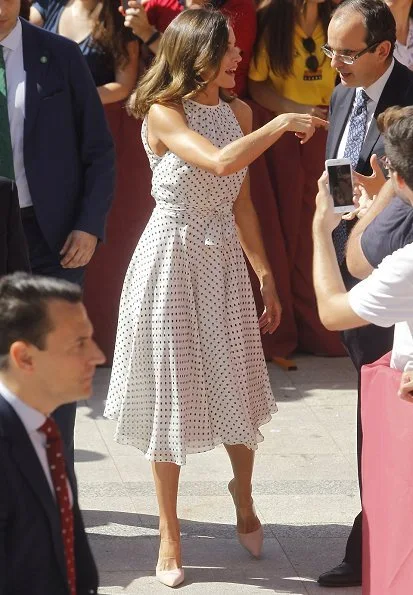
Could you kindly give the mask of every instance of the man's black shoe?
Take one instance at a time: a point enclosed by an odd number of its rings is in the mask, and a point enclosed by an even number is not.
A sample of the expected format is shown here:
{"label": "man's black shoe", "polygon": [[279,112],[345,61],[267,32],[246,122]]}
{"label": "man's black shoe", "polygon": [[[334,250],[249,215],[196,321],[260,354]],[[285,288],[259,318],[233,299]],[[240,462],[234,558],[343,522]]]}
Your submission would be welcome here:
{"label": "man's black shoe", "polygon": [[361,586],[362,582],[361,571],[355,571],[351,565],[343,561],[341,564],[331,570],[320,575],[318,582],[320,586],[331,587],[340,587]]}

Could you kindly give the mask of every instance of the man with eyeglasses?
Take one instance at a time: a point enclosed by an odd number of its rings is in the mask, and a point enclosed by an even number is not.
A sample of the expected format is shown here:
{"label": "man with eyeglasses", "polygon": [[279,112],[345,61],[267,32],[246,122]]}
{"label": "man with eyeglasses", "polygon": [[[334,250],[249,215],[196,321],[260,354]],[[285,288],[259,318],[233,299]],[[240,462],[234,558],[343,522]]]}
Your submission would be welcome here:
{"label": "man with eyeglasses", "polygon": [[[374,272],[347,292],[336,261],[331,235],[340,218],[333,212],[333,202],[326,185],[326,173],[319,181],[316,213],[313,224],[314,246],[314,280],[319,314],[324,325],[332,331],[353,328],[364,328],[370,322],[389,329],[395,323],[394,340],[389,368],[410,375],[413,365],[413,242],[409,243],[387,256]],[[401,108],[397,107],[390,108],[379,116],[379,126],[385,136],[386,161],[394,194],[413,212],[413,106]],[[376,526],[370,526],[370,540],[387,534],[395,549],[403,542],[403,533],[409,529],[390,521],[396,517],[389,512],[382,518],[379,534]],[[398,585],[391,558],[383,573],[391,576]],[[395,491],[409,479],[398,477],[392,486]],[[394,503],[401,503],[405,495],[402,488],[402,493],[393,493]],[[379,544],[374,540],[370,545],[375,552]],[[380,594],[388,593],[384,583]],[[370,563],[376,565],[377,574],[377,560],[373,558]],[[411,402],[411,395],[401,395]],[[409,591],[396,591],[407,595]],[[373,590],[373,595],[378,595],[379,591]],[[381,547],[386,547],[386,538]],[[409,558],[403,557],[403,564]],[[336,587],[344,586],[337,582]]]}
{"label": "man with eyeglasses", "polygon": [[[377,168],[376,156],[384,155],[383,139],[378,128],[376,119],[385,109],[394,105],[406,106],[413,103],[413,72],[394,60],[393,53],[396,37],[396,25],[390,10],[382,0],[346,0],[336,9],[328,29],[328,40],[323,49],[326,55],[331,58],[332,66],[339,72],[340,82],[333,94],[330,106],[330,127],[327,141],[326,158],[349,158],[355,171],[366,176],[372,175],[372,164]],[[391,349],[393,338],[393,327],[383,328],[371,325],[344,331],[342,335],[343,342],[359,374],[359,391],[357,423],[359,478],[362,441],[362,432],[360,414],[360,372],[362,365],[376,361]],[[341,564],[320,576],[318,580],[319,584],[328,587],[343,587],[360,585],[362,578],[361,558],[362,542],[361,512],[355,519],[347,544],[344,560]],[[359,282],[348,271],[345,259],[345,247],[353,222],[342,221],[333,235],[337,258],[346,289],[350,289]]]}

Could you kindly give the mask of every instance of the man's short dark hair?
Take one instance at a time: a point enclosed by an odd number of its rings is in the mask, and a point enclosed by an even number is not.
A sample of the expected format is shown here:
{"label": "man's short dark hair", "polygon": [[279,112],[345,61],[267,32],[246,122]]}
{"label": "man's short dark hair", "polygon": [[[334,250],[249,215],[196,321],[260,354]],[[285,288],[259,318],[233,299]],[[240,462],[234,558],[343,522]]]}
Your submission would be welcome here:
{"label": "man's short dark hair", "polygon": [[8,367],[8,357],[11,345],[17,341],[24,341],[34,345],[39,349],[44,349],[47,334],[54,329],[48,315],[48,301],[53,300],[61,300],[73,303],[78,303],[82,301],[82,293],[80,287],[66,281],[57,279],[30,275],[26,273],[16,273],[0,278],[0,370]]}
{"label": "man's short dark hair", "polygon": [[384,137],[384,146],[386,155],[389,161],[390,167],[400,175],[411,190],[413,190],[413,106],[401,107],[395,106],[387,109],[378,116],[378,126],[380,131]]}
{"label": "man's short dark hair", "polygon": [[393,53],[396,40],[396,25],[395,20],[389,8],[383,0],[344,0],[338,7],[334,13],[334,17],[340,15],[346,11],[358,11],[362,16],[365,24],[366,32],[366,36],[365,41],[367,46],[370,46],[377,42],[388,41],[391,43],[391,48],[390,57]]}

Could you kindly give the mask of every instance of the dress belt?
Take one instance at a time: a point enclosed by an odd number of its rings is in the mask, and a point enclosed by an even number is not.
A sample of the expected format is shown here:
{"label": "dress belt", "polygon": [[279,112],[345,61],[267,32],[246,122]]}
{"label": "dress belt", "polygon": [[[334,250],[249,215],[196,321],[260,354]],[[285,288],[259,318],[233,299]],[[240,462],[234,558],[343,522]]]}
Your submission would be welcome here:
{"label": "dress belt", "polygon": [[173,217],[182,217],[185,221],[185,216],[194,217],[208,221],[205,232],[205,245],[210,246],[224,246],[225,240],[234,235],[235,230],[233,209],[233,205],[226,203],[214,209],[206,209],[179,205],[175,205],[157,200],[156,209]]}

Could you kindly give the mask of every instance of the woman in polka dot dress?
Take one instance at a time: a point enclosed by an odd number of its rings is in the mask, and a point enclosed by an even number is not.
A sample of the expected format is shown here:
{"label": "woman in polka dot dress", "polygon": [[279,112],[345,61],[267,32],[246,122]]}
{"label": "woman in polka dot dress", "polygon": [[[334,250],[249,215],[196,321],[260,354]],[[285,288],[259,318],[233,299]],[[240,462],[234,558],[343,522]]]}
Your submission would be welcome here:
{"label": "woman in polka dot dress", "polygon": [[[115,353],[105,416],[117,420],[116,441],[138,447],[152,463],[160,514],[160,549],[156,573],[159,580],[172,587],[184,581],[176,506],[180,466],[185,464],[187,454],[203,452],[223,443],[231,460],[234,477],[228,486],[236,507],[239,540],[257,557],[262,546],[262,528],[254,510],[250,491],[255,449],[263,438],[259,430],[277,409],[268,378],[259,332],[274,332],[280,320],[281,310],[273,279],[263,248],[257,218],[249,196],[247,166],[286,131],[293,131],[305,143],[324,121],[304,114],[283,114],[253,133],[250,107],[222,91],[234,86],[234,76],[240,57],[232,29],[221,13],[201,9],[183,12],[167,27],[157,59],[139,84],[130,108],[137,117],[145,117],[141,135],[153,172],[153,195],[157,204],[129,265],[122,293]],[[251,288],[241,246],[260,280],[265,309],[258,323]]]}

